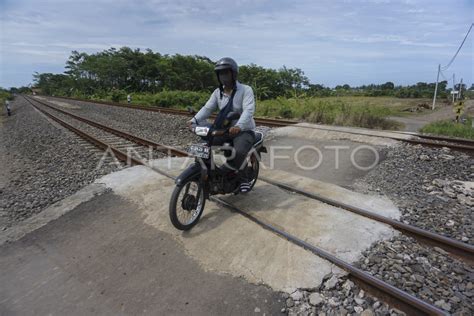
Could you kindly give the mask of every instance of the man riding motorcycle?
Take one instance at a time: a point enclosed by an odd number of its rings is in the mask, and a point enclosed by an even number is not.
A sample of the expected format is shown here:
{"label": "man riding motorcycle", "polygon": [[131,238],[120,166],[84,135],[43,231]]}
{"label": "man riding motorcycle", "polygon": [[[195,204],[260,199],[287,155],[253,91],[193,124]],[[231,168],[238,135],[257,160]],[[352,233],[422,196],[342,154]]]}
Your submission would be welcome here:
{"label": "man riding motorcycle", "polygon": [[[244,172],[238,172],[245,168],[247,154],[251,149],[255,141],[255,122],[253,118],[255,110],[255,101],[253,91],[250,86],[242,84],[237,80],[238,74],[238,65],[232,58],[226,57],[219,60],[216,64],[214,69],[220,86],[214,90],[206,104],[200,110],[188,123],[188,128],[194,124],[198,125],[206,121],[215,110],[219,108],[219,113],[213,124],[214,128],[222,128],[224,122],[226,117],[229,112],[237,112],[241,114],[239,119],[232,123],[232,127],[228,131],[233,144],[233,155],[220,170],[227,176],[238,176],[240,181],[240,193],[247,193],[250,189],[249,180]],[[222,145],[226,139],[220,138],[216,138],[213,145]]]}

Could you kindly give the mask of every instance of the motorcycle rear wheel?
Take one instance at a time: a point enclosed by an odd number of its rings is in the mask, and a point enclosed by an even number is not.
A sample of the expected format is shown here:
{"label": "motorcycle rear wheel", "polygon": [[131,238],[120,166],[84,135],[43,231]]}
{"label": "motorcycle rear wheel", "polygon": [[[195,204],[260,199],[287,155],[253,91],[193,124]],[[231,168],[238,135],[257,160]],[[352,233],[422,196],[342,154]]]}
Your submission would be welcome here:
{"label": "motorcycle rear wheel", "polygon": [[[176,186],[172,194],[169,207],[169,215],[172,223],[175,228],[185,231],[190,229],[197,224],[203,212],[205,205],[204,189],[202,188],[198,190],[201,185],[198,179],[189,179],[180,186]],[[199,190],[200,192],[199,197],[197,196]]]}
{"label": "motorcycle rear wheel", "polygon": [[249,172],[251,172],[250,185],[250,190],[252,190],[258,178],[259,172],[259,160],[260,160],[256,153],[252,153],[249,160],[249,165],[246,167],[250,169]]}

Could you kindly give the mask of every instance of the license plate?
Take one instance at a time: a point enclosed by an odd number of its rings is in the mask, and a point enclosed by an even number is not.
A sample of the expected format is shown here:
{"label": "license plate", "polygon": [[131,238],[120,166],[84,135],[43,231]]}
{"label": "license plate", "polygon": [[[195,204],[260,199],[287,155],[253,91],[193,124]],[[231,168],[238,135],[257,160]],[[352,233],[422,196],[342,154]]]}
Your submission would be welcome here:
{"label": "license plate", "polygon": [[210,147],[206,146],[208,145],[195,144],[190,146],[188,152],[192,155],[200,158],[207,159],[209,158],[210,154]]}

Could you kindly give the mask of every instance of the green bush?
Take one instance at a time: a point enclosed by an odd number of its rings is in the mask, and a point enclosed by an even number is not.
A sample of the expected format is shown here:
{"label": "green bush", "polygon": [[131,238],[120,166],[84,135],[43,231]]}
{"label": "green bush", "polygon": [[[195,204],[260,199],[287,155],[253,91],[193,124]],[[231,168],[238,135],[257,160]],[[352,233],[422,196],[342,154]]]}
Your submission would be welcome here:
{"label": "green bush", "polygon": [[5,90],[0,88],[0,103],[1,101],[0,107],[3,107],[5,103],[5,100],[13,100],[13,95],[9,92]]}
{"label": "green bush", "polygon": [[293,112],[291,108],[288,104],[282,104],[278,110],[278,114],[283,118],[287,118],[288,119],[293,117]]}
{"label": "green bush", "polygon": [[419,132],[425,133],[455,137],[465,138],[470,139],[474,139],[474,129],[472,126],[472,119],[468,119],[464,124],[460,123],[452,122],[454,121],[445,120],[434,122],[424,126]]}
{"label": "green bush", "polygon": [[131,93],[131,102],[132,104],[143,105],[153,105],[154,103],[154,95],[150,93]]}
{"label": "green bush", "polygon": [[[80,92],[75,92],[78,96],[79,97],[86,98],[87,100],[87,98],[99,100],[112,100],[112,94],[107,92],[103,90],[97,90],[91,95],[87,95],[83,94]],[[120,96],[118,96],[118,99],[120,99]]]}
{"label": "green bush", "polygon": [[184,108],[188,106],[193,107],[197,109],[201,108],[207,101],[211,94],[202,92],[184,91],[164,91],[154,95],[153,102],[152,104],[157,106],[164,107],[171,107]]}
{"label": "green bush", "polygon": [[113,90],[109,93],[110,97],[110,99],[114,102],[119,102],[123,100],[126,100],[127,96],[127,92],[123,90],[120,90],[116,89],[118,90]]}
{"label": "green bush", "polygon": [[128,93],[123,90],[114,90],[107,93],[103,92],[97,92],[89,97],[92,99],[101,100],[110,100],[114,102],[127,102],[127,95],[130,94],[132,104],[164,107],[173,108],[185,108],[189,106],[199,109],[205,104],[210,96],[210,93],[204,92],[182,91],[163,91],[155,94],[149,93]]}
{"label": "green bush", "polygon": [[0,114],[3,114],[4,110],[6,114],[5,100],[13,100],[13,95],[7,91],[1,88],[0,89]]}
{"label": "green bush", "polygon": [[4,100],[11,100],[13,99],[12,95],[8,92],[3,90],[0,90],[0,99],[2,102],[2,104],[0,106],[3,106],[4,102]]}

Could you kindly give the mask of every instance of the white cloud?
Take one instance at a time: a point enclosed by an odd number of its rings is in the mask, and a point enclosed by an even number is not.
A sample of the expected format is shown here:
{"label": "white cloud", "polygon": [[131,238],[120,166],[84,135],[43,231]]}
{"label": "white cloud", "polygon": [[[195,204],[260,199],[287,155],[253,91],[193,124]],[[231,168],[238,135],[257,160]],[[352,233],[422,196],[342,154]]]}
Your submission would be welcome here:
{"label": "white cloud", "polygon": [[[403,83],[432,80],[432,73],[424,70],[450,59],[472,19],[473,4],[461,2],[456,5],[442,2],[414,1],[331,1],[327,0],[317,1],[307,0],[293,1],[247,0],[224,2],[215,0],[205,1],[178,0],[174,1],[155,0],[138,2],[125,0],[70,1],[44,0],[39,3],[30,0],[20,1],[7,1],[1,19],[2,44],[0,48],[2,68],[20,67],[35,69],[36,65],[54,65],[61,70],[72,49],[91,53],[112,47],[129,46],[143,49],[148,48],[164,53],[174,53],[203,55],[216,59],[223,55],[232,55],[241,63],[253,62],[266,67],[279,67],[283,65],[302,68],[313,81],[332,85],[348,81],[342,76],[339,81],[333,75],[344,73],[349,64],[361,78],[383,78],[397,72],[395,80]],[[457,71],[472,69],[473,48],[472,41],[467,44],[458,58]],[[0,81],[0,86],[6,86],[29,83],[30,77],[12,80],[3,76]],[[353,84],[359,83],[357,77],[352,76]],[[472,80],[472,72],[464,75]],[[376,72],[372,66],[376,62]]]}

